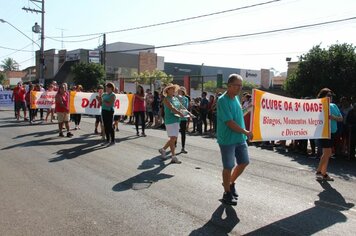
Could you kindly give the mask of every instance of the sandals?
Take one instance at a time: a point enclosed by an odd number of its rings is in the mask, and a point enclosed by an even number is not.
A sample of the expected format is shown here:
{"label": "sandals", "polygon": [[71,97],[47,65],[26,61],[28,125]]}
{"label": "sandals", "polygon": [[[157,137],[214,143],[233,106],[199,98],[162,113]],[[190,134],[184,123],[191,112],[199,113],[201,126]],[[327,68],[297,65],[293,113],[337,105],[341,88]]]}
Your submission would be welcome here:
{"label": "sandals", "polygon": [[324,174],[324,176],[321,172],[317,172],[316,175],[316,180],[319,181],[334,181],[334,178],[330,177],[328,174]]}

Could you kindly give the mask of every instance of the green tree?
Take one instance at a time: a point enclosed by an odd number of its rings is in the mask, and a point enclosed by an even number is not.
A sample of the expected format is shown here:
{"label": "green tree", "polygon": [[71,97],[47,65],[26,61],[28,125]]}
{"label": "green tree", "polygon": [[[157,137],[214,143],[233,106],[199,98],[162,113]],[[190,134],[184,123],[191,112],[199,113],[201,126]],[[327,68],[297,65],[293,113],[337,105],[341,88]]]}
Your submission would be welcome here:
{"label": "green tree", "polygon": [[163,84],[167,84],[173,81],[173,76],[171,75],[167,75],[165,72],[158,70],[151,71],[153,72],[146,71],[139,73],[135,73],[132,80],[131,81],[137,82],[143,84],[149,84],[151,85],[155,83],[155,82],[159,80]]}
{"label": "green tree", "polygon": [[356,90],[356,57],[355,46],[348,44],[335,44],[326,49],[321,48],[320,45],[313,47],[310,51],[299,58],[298,68],[292,74],[288,75],[284,88],[289,94],[295,97],[315,96],[321,88],[327,87],[331,89],[339,96],[353,96]]}
{"label": "green tree", "polygon": [[4,84],[3,83],[5,79],[5,74],[4,73],[0,73],[0,84]]}
{"label": "green tree", "polygon": [[75,84],[80,84],[83,86],[84,90],[90,90],[95,89],[97,88],[99,84],[101,84],[105,83],[105,71],[103,66],[99,64],[91,63],[79,63],[71,67],[74,76],[73,81],[74,79]]}
{"label": "green tree", "polygon": [[[211,80],[204,83],[204,91],[215,93],[217,89],[217,81],[213,80]],[[243,89],[246,90],[251,90],[258,87],[257,85],[246,81],[243,81]],[[225,89],[227,88],[227,84],[225,83],[223,83],[222,88]],[[200,88],[201,90],[201,86],[200,84]]]}
{"label": "green tree", "polygon": [[4,58],[6,59],[2,60],[0,67],[5,71],[13,71],[18,69],[18,63],[12,58]]}

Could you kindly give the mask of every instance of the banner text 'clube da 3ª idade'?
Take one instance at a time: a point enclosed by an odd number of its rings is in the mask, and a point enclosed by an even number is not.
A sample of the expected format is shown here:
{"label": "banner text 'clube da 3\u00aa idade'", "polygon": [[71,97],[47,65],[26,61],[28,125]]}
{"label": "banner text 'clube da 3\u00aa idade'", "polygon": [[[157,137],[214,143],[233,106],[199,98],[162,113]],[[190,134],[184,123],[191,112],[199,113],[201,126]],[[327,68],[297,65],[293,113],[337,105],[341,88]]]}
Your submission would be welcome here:
{"label": "banner text 'clube da 3\u00aa idade'", "polygon": [[296,99],[280,96],[255,89],[253,92],[253,112],[250,125],[253,133],[253,141],[287,140],[310,139],[330,138],[329,103],[329,98],[313,99]]}

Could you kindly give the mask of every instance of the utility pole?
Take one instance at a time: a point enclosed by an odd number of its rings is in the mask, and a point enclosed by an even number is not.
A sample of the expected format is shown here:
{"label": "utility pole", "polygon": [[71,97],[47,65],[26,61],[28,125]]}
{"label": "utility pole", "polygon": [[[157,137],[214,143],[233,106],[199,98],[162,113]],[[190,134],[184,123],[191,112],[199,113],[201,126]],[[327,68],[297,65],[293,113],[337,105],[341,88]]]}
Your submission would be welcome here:
{"label": "utility pole", "polygon": [[102,65],[104,66],[105,76],[106,79],[106,34],[103,34],[103,50],[102,61]]}
{"label": "utility pole", "polygon": [[103,64],[106,72],[106,34],[104,34],[103,37]]}
{"label": "utility pole", "polygon": [[[23,7],[22,9],[26,11],[26,12],[30,11],[32,13],[41,13],[41,38],[40,57],[40,63],[39,68],[40,66],[39,76],[39,80],[44,84],[45,84],[44,71],[45,66],[44,59],[44,38],[45,40],[44,33],[44,26],[45,22],[44,21],[45,10],[44,3],[45,5],[45,0],[29,0],[39,9],[35,9]],[[39,3],[41,3],[41,7],[36,4],[36,2]]]}
{"label": "utility pole", "polygon": [[201,90],[203,94],[204,90],[204,84],[203,86],[204,82],[203,69],[204,63],[202,63],[200,72],[201,78],[202,90]]}

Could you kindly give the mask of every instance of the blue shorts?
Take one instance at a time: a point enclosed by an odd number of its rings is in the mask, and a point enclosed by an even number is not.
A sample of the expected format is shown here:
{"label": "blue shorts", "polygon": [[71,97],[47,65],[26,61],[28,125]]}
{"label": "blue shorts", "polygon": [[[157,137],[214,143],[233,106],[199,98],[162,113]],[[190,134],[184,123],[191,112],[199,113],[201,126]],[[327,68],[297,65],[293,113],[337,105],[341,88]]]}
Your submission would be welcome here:
{"label": "blue shorts", "polygon": [[234,144],[230,145],[219,145],[222,158],[223,168],[226,169],[232,170],[235,166],[235,160],[238,165],[243,164],[249,164],[248,147],[247,143],[243,141],[243,143]]}

